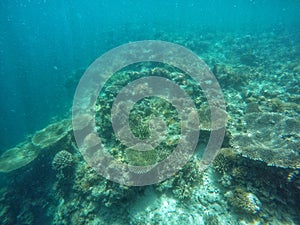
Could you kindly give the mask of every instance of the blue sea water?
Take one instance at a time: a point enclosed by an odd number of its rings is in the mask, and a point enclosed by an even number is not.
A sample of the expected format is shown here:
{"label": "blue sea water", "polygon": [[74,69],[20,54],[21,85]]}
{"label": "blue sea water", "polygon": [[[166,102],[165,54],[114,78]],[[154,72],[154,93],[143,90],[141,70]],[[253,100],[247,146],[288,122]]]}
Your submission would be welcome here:
{"label": "blue sea water", "polygon": [[[241,125],[243,119],[234,117],[245,111],[274,113],[278,115],[299,118],[300,112],[300,88],[300,1],[294,0],[185,0],[113,0],[1,0],[0,6],[0,154],[26,140],[30,142],[32,135],[50,124],[72,115],[71,109],[76,88],[83,73],[93,61],[106,52],[122,44],[145,40],[160,40],[174,42],[191,49],[202,58],[216,75],[225,94],[226,106],[230,113],[234,114],[229,120],[229,126]],[[50,169],[52,161],[56,152],[65,149],[56,149],[55,153],[49,154],[50,162],[44,154],[33,166],[28,168],[19,175],[0,174],[0,181],[24,182],[24,189],[20,188],[13,193],[17,196],[24,194],[26,200],[35,199],[38,203],[34,206],[28,206],[28,202],[20,200],[19,205],[25,204],[26,211],[19,207],[15,216],[8,213],[14,198],[9,198],[8,209],[0,211],[0,219],[8,215],[19,218],[7,220],[2,224],[13,224],[17,221],[35,221],[31,224],[57,224],[50,219],[55,219],[63,224],[89,224],[86,219],[82,223],[71,221],[64,220],[69,211],[65,210],[61,214],[51,215],[64,203],[58,204],[53,199],[64,199],[66,205],[78,187],[71,185],[73,191],[59,190],[60,181],[55,180],[58,175]],[[295,190],[296,202],[300,195],[300,166],[289,159],[288,163],[278,162],[272,171],[270,188],[280,186],[275,194],[283,194],[283,200],[276,197],[275,202],[285,205],[291,204],[291,221],[283,220],[277,224],[296,224],[300,221],[299,214],[292,212],[299,212],[299,206],[292,201],[284,201],[290,190]],[[103,197],[93,193],[94,198],[104,199],[98,210],[103,209],[105,216],[109,218],[112,209],[110,200],[120,196],[105,192],[110,188],[120,191],[122,197],[126,191],[130,197],[135,196],[130,191],[109,184],[103,190]],[[148,188],[140,202],[131,208],[131,213],[137,213],[137,217],[130,215],[130,223],[126,220],[114,224],[155,224],[154,220],[143,223],[137,219],[145,217],[137,208],[157,195]],[[261,221],[271,224],[279,221],[266,218],[273,213],[267,210],[258,213],[254,210],[252,222]],[[246,194],[257,202],[255,194],[269,204],[266,196],[273,194],[272,189],[262,195],[254,192],[255,188],[243,181],[241,183],[248,188]],[[233,208],[238,206],[230,200],[232,193],[239,195],[240,189],[222,192],[212,188],[207,193],[212,195],[216,192],[221,193]],[[171,209],[172,200],[162,200],[163,209],[159,212],[167,217],[172,210],[178,214],[177,209]],[[284,144],[299,140],[299,133],[291,132],[280,137]],[[226,188],[237,185],[226,176],[212,178],[207,175],[210,180],[217,179]],[[213,217],[206,218],[206,208],[201,208],[203,219],[193,220],[202,222],[194,224],[213,224]],[[213,204],[214,200],[202,200],[196,196],[193,203],[198,205]],[[275,182],[277,173],[288,181],[283,188]],[[261,156],[253,157],[247,154],[246,160],[259,161]],[[160,220],[161,224],[174,224],[174,220],[170,219]],[[128,197],[124,197],[121,209],[126,208]],[[275,166],[264,156],[263,161],[269,166]],[[91,183],[82,181],[79,186],[83,188]],[[260,179],[247,174],[245,179]],[[293,149],[298,157],[300,151],[298,147]],[[179,189],[173,188],[171,193],[179,193]],[[94,224],[110,224],[105,220]],[[68,188],[75,178],[69,182],[64,183]],[[247,224],[243,219],[237,220],[241,224]],[[192,193],[201,196],[197,189]],[[244,175],[246,171],[234,171]],[[51,194],[43,199],[45,192]],[[256,100],[260,107],[253,106]],[[78,208],[81,203],[72,203]],[[252,137],[253,133],[247,133],[248,137]],[[133,189],[134,193],[143,192]],[[263,165],[261,171],[267,171]],[[157,213],[157,209],[148,207]],[[28,213],[28,208],[32,210],[32,214]],[[37,172],[41,164],[42,170]],[[258,168],[254,173],[260,173]],[[187,221],[181,218],[177,221]],[[226,148],[231,144],[225,143]],[[38,191],[34,192],[36,186]]]}
{"label": "blue sea water", "polygon": [[[299,27],[299,15],[300,7],[298,1],[244,0],[180,1],[157,1],[153,0],[139,1],[76,1],[66,0],[62,1],[36,0],[27,1],[3,0],[0,4],[1,31],[0,44],[0,73],[1,83],[0,92],[1,112],[0,123],[1,127],[0,136],[0,145],[2,150],[14,145],[36,130],[42,128],[55,116],[63,116],[70,108],[76,84],[81,73],[92,61],[108,50],[119,45],[132,41],[152,39],[158,39],[160,32],[195,32],[199,32],[199,27],[213,31],[224,30],[239,32],[244,30],[261,32],[267,29],[295,29]],[[79,71],[76,78],[76,71]]]}

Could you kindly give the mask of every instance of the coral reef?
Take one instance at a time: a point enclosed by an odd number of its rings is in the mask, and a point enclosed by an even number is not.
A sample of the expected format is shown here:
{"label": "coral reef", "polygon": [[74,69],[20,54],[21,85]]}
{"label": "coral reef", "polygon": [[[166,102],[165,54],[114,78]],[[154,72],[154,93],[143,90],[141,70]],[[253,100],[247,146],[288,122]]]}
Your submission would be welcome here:
{"label": "coral reef", "polygon": [[91,115],[87,114],[83,114],[81,115],[77,115],[77,117],[73,118],[72,121],[72,127],[74,131],[79,130],[81,130],[87,127],[91,122],[93,118]]}
{"label": "coral reef", "polygon": [[216,157],[213,163],[214,168],[220,173],[224,174],[227,172],[231,172],[234,167],[236,164],[237,155],[232,148],[222,148]]}
{"label": "coral reef", "polygon": [[244,122],[243,133],[232,133],[232,138],[231,142],[237,152],[242,154],[244,156],[255,160],[259,160],[265,162],[269,165],[287,168],[300,168],[300,135],[300,122],[299,118],[291,118],[278,113],[250,113],[245,115]]}
{"label": "coral reef", "polygon": [[203,174],[199,172],[199,168],[197,166],[197,159],[193,159],[193,160],[187,163],[181,170],[177,172],[174,176],[158,185],[156,185],[156,190],[160,191],[161,192],[166,192],[167,190],[171,190],[175,198],[180,200],[184,200],[189,199],[193,196],[194,186],[201,186],[202,182],[202,178]]}
{"label": "coral reef", "polygon": [[261,202],[253,193],[247,192],[241,188],[235,188],[235,190],[227,192],[225,195],[228,200],[229,204],[231,205],[238,210],[244,212],[252,214],[256,214],[261,210],[261,206],[262,206]]}
{"label": "coral reef", "polygon": [[[96,129],[108,152],[120,162],[136,165],[151,165],[164,159],[172,152],[180,137],[180,120],[174,107],[165,100],[158,98],[146,98],[134,105],[129,118],[130,128],[135,136],[142,139],[150,138],[154,131],[151,126],[152,116],[161,118],[166,124],[166,138],[157,137],[161,143],[153,151],[139,152],[134,148],[151,148],[144,145],[127,147],[119,142],[112,130],[110,111],[114,99],[122,88],[134,79],[149,76],[161,76],[175,82],[190,95],[198,110],[201,131],[197,151],[187,164],[173,176],[163,182],[145,187],[128,187],[117,184],[103,178],[86,163],[78,150],[73,136],[71,123],[69,119],[58,121],[35,133],[31,139],[8,150],[0,156],[0,168],[5,185],[0,191],[0,224],[76,224],[80,225],[93,224],[257,224],[299,224],[300,178],[300,156],[299,151],[300,129],[299,56],[298,45],[289,41],[289,34],[281,34],[282,40],[275,34],[262,33],[256,36],[227,33],[213,33],[206,31],[201,36],[201,41],[198,34],[160,34],[163,39],[192,47],[210,65],[221,85],[227,104],[226,112],[217,108],[221,116],[228,116],[227,132],[223,146],[212,165],[200,173],[199,163],[211,130],[210,111],[205,95],[189,76],[176,68],[153,63],[144,63],[132,65],[117,72],[117,79],[112,76],[94,106]],[[93,118],[86,114],[79,118],[74,118],[73,129],[81,131],[88,127]],[[94,133],[88,135],[82,140],[88,151],[101,143]],[[129,91],[152,94],[153,89],[146,82]],[[148,171],[133,168],[135,173],[142,174]],[[195,118],[195,113],[188,113],[189,118]],[[180,103],[184,104],[184,99],[176,99]],[[262,51],[253,51],[254,46]],[[272,43],[267,49],[265,43]],[[117,109],[121,112],[123,105]],[[187,127],[193,124],[182,124]]]}
{"label": "coral reef", "polygon": [[207,225],[218,225],[219,223],[218,216],[216,215],[205,215],[203,219],[204,220],[204,224]]}
{"label": "coral reef", "polygon": [[38,156],[40,152],[38,148],[34,146],[30,143],[26,142],[22,143],[17,146],[7,150],[0,156],[0,172],[10,172],[23,167],[31,162]]}
{"label": "coral reef", "polygon": [[56,144],[65,137],[67,136],[72,129],[71,122],[71,120],[66,119],[52,124],[45,128],[35,133],[33,137],[32,138],[32,143],[36,146],[42,149],[48,148],[53,145]]}
{"label": "coral reef", "polygon": [[[111,223],[112,218],[114,218],[116,224],[126,222],[126,207],[134,197],[135,193],[139,192],[142,189],[136,188],[131,188],[114,183],[103,178],[85,163],[79,155],[78,157],[83,161],[74,168],[74,176],[68,179],[73,182],[64,182],[59,177],[55,185],[55,190],[53,190],[59,194],[57,197],[57,205],[54,212],[59,212],[61,213],[56,213],[53,220],[53,224],[77,224],[81,225],[90,223],[101,224],[106,224]],[[72,200],[68,200],[67,196],[71,196]],[[119,210],[113,212],[116,206]],[[60,201],[61,197],[65,201]]]}
{"label": "coral reef", "polygon": [[72,154],[70,152],[63,150],[59,152],[55,155],[55,156],[52,162],[52,168],[55,170],[60,171],[73,166],[74,160]]}

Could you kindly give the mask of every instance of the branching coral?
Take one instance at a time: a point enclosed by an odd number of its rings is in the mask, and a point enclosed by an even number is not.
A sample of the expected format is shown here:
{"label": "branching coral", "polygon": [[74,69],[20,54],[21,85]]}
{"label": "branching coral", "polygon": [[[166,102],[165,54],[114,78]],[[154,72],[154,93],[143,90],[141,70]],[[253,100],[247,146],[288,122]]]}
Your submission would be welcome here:
{"label": "branching coral", "polygon": [[229,171],[231,171],[235,163],[236,155],[236,154],[233,149],[229,148],[222,148],[219,153],[216,157],[213,163],[214,168],[220,173],[223,174]]}
{"label": "branching coral", "polygon": [[196,165],[194,165],[198,162],[195,158],[193,160],[189,162],[179,171],[171,178],[158,185],[157,188],[158,191],[166,191],[167,189],[171,189],[175,197],[181,200],[185,200],[191,198],[193,195],[193,193],[195,185],[201,185],[203,182],[202,177],[203,179],[203,173],[200,173]]}

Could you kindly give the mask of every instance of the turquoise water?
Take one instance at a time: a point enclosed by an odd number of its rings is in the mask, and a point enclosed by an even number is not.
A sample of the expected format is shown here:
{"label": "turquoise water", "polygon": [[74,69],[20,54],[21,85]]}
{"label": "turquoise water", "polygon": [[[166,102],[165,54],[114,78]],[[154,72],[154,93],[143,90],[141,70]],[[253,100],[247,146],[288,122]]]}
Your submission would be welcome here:
{"label": "turquoise water", "polygon": [[227,30],[233,32],[255,32],[260,33],[266,29],[278,31],[285,30],[293,30],[299,27],[299,3],[294,1],[154,1],[95,1],[1,1],[1,56],[1,128],[1,147],[5,148],[14,145],[23,139],[27,134],[43,127],[50,121],[53,116],[63,115],[71,105],[75,84],[65,85],[77,70],[86,68],[89,64],[106,51],[121,44],[133,41],[151,39],[164,39],[160,34],[165,32],[194,33],[200,35],[207,30],[211,32]]}
{"label": "turquoise water", "polygon": [[[300,38],[300,2],[295,0],[265,0],[159,1],[155,0],[137,1],[98,1],[2,0],[0,7],[0,153],[11,152],[0,158],[1,183],[0,210],[0,224],[225,224],[300,224],[299,214],[300,186]],[[223,92],[228,116],[225,137],[220,154],[209,168],[203,171],[198,168],[202,152],[211,132],[209,128],[202,129],[196,153],[185,167],[169,179],[161,183],[144,187],[126,187],[105,179],[87,165],[76,145],[70,122],[74,95],[80,78],[93,61],[106,52],[120,45],[142,40],[158,40],[172,42],[190,49],[206,63],[217,79]],[[207,106],[207,101],[193,85],[189,87],[189,78],[177,78],[182,71],[159,65],[144,64],[130,67],[120,73],[121,79],[108,84],[108,89],[95,104],[97,131],[105,135],[103,142],[109,146],[108,152],[120,161],[140,165],[144,158],[153,156],[129,155],[124,146],[120,146],[115,140],[106,109],[112,105],[108,96],[114,96],[132,78],[128,74],[142,77],[147,73],[163,76],[175,82],[191,95],[197,107]],[[149,111],[143,111],[147,105],[156,105],[160,113],[168,119],[167,125],[176,124],[172,129],[178,129],[178,118],[173,115],[175,110],[157,100],[149,99],[137,106],[131,124],[137,137],[148,138]],[[165,149],[178,143],[177,138],[167,140],[161,148]],[[167,149],[155,160],[161,159],[173,150]],[[152,72],[161,66],[164,72]],[[60,157],[68,162],[60,165]],[[203,116],[204,109],[199,109],[199,115]],[[162,106],[169,107],[167,113]],[[140,122],[142,126],[134,126]]]}

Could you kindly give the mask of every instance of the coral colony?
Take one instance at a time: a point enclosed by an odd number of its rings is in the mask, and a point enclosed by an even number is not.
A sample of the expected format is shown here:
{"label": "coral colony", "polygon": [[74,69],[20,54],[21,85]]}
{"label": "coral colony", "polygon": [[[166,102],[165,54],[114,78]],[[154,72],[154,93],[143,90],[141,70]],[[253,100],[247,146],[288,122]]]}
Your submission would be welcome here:
{"label": "coral colony", "polygon": [[[188,75],[176,68],[158,63],[139,63],[126,67],[112,76],[99,96],[94,107],[95,118],[85,115],[80,118],[74,118],[72,127],[70,118],[53,123],[29,137],[22,143],[4,152],[0,158],[0,175],[8,178],[7,185],[0,190],[0,220],[2,225],[15,224],[42,224],[45,219],[56,225],[71,224],[81,225],[90,224],[288,224],[299,224],[300,178],[300,98],[299,90],[300,62],[299,43],[287,43],[291,34],[285,34],[285,42],[270,33],[262,33],[256,36],[244,36],[221,32],[204,35],[199,39],[192,33],[185,36],[181,34],[161,33],[161,38],[184,46],[196,52],[210,67],[221,85],[227,105],[226,112],[220,111],[226,115],[228,119],[226,135],[222,148],[212,164],[204,171],[199,171],[199,163],[211,131],[210,110],[205,95]],[[89,125],[88,121],[95,119],[97,132],[102,136],[102,142],[117,161],[134,165],[150,165],[166,158],[174,149],[178,143],[180,132],[180,119],[174,107],[163,99],[156,97],[148,97],[137,102],[131,110],[129,122],[132,131],[139,139],[147,139],[150,134],[149,124],[153,116],[161,118],[165,123],[167,130],[166,138],[152,151],[138,152],[123,145],[115,136],[111,123],[110,112],[114,98],[125,85],[135,79],[150,75],[165,77],[179,85],[193,100],[197,108],[200,121],[200,136],[196,152],[187,164],[173,176],[158,184],[140,187],[123,186],[103,178],[86,163],[76,146],[72,129],[83,130]],[[136,87],[135,92],[151,93],[151,88],[145,84]],[[91,135],[84,140],[89,146],[97,144],[95,137]],[[148,171],[136,170],[135,173],[142,174]],[[254,48],[261,50],[256,52],[248,50]]]}

